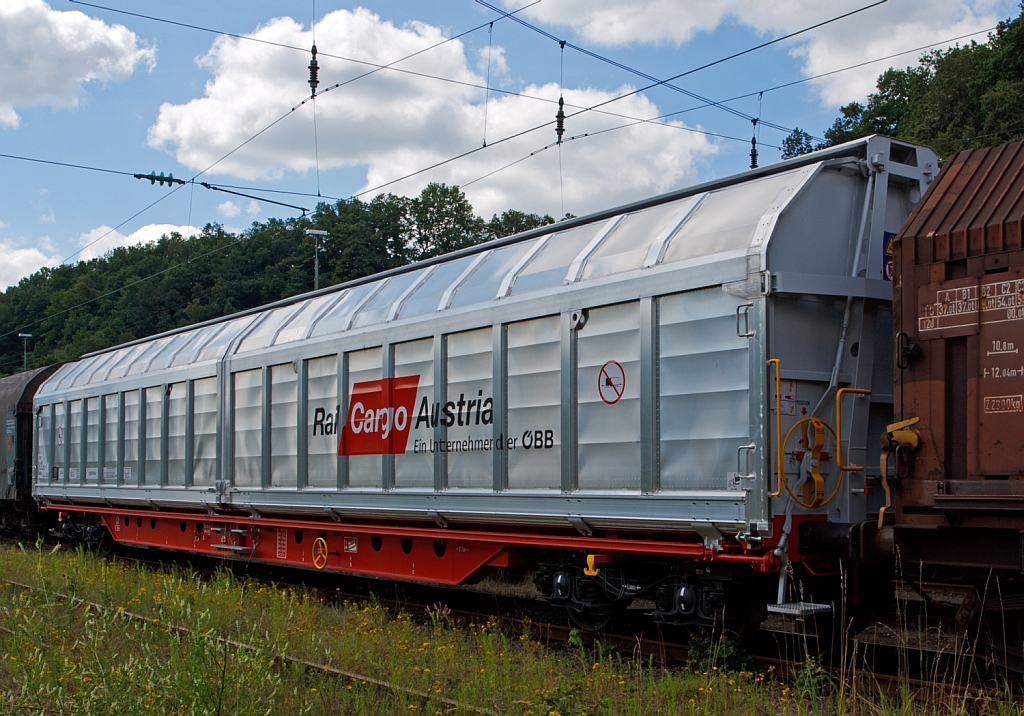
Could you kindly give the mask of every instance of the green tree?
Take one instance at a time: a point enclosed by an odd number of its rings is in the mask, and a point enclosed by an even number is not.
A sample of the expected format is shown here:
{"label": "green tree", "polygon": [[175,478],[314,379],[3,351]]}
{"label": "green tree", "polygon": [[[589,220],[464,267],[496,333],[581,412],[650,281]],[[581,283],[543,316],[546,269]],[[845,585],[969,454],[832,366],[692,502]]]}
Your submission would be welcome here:
{"label": "green tree", "polygon": [[788,159],[805,154],[813,151],[817,148],[814,144],[810,135],[800,128],[795,128],[791,134],[783,141],[783,146],[782,159]]}
{"label": "green tree", "polygon": [[923,58],[924,66],[899,70],[890,68],[881,75],[876,84],[878,91],[870,95],[867,106],[855,101],[840,108],[841,115],[825,133],[826,147],[873,134],[900,136],[908,131],[913,123],[914,108],[927,88],[932,72],[928,64],[930,55]]}
{"label": "green tree", "polygon": [[415,225],[413,233],[416,258],[425,258],[446,253],[474,245],[484,239],[484,220],[476,216],[471,205],[459,187],[438,183],[430,183],[417,197],[410,200],[410,213]]}
{"label": "green tree", "polygon": [[514,210],[507,210],[499,216],[495,214],[485,227],[485,232],[488,239],[499,238],[531,230],[538,227],[556,223],[550,215],[541,215]]}
{"label": "green tree", "polygon": [[22,343],[16,334],[23,330],[33,334],[28,361],[30,368],[76,358],[88,352],[258,306],[312,290],[315,240],[304,232],[311,227],[329,232],[320,242],[321,286],[333,285],[403,265],[415,259],[461,248],[498,235],[504,235],[551,223],[553,218],[511,210],[493,218],[489,225],[476,215],[460,188],[431,183],[416,199],[383,194],[368,202],[353,200],[319,204],[309,219],[269,219],[235,235],[212,223],[191,238],[172,233],[151,244],[119,247],[98,258],[41,270],[0,293],[0,360],[0,375],[22,369]]}
{"label": "green tree", "polygon": [[919,66],[886,70],[878,79],[875,93],[870,94],[866,103],[853,102],[840,108],[841,115],[825,133],[828,146],[876,133],[930,145],[944,157],[969,147],[989,146],[1024,138],[1024,52],[1024,14],[1002,22],[987,41],[930,52],[922,57]]}
{"label": "green tree", "polygon": [[[412,226],[408,198],[382,194],[367,204],[357,199],[339,201],[332,205],[320,204],[312,216],[312,228],[329,231],[329,235],[321,243],[321,286],[337,284],[406,264],[414,257],[411,245]],[[300,290],[312,289],[314,238],[307,236],[303,246],[303,258],[296,268],[305,279],[307,284]]]}

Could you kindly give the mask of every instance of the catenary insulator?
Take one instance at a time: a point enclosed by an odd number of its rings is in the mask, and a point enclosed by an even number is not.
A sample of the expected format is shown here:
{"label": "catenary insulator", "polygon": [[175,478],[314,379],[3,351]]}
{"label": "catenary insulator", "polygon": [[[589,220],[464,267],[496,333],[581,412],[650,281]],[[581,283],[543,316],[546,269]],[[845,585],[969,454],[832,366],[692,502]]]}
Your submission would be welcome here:
{"label": "catenary insulator", "polygon": [[555,115],[556,121],[556,127],[557,143],[561,144],[563,135],[565,130],[564,125],[565,118],[564,107],[564,102],[562,96],[559,99],[559,108],[557,114]]}
{"label": "catenary insulator", "polygon": [[751,161],[750,165],[750,169],[756,169],[758,166],[758,156],[756,134],[756,128],[760,118],[753,118],[751,122],[754,129],[754,134],[752,134],[750,157]]}
{"label": "catenary insulator", "polygon": [[309,78],[308,83],[311,88],[311,96],[315,95],[319,83],[318,76],[318,64],[316,59],[317,51],[315,44],[314,44],[311,49],[312,58],[308,68],[309,70]]}

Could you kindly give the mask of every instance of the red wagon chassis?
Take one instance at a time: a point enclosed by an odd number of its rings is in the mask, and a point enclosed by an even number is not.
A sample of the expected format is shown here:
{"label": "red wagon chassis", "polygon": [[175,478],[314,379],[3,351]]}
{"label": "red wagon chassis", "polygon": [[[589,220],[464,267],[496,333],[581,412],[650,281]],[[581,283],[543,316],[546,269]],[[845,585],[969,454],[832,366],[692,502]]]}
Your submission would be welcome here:
{"label": "red wagon chassis", "polygon": [[248,558],[257,562],[291,567],[314,568],[366,576],[406,579],[448,585],[473,583],[491,569],[518,565],[524,550],[549,550],[575,552],[583,556],[593,555],[595,564],[614,562],[636,556],[684,559],[707,563],[724,562],[744,564],[761,573],[778,571],[781,563],[770,547],[744,549],[738,544],[714,550],[696,541],[656,539],[646,536],[628,539],[612,534],[601,537],[584,537],[567,533],[519,530],[515,532],[281,518],[233,514],[119,509],[49,504],[41,509],[97,516],[118,543],[176,550],[197,554]]}

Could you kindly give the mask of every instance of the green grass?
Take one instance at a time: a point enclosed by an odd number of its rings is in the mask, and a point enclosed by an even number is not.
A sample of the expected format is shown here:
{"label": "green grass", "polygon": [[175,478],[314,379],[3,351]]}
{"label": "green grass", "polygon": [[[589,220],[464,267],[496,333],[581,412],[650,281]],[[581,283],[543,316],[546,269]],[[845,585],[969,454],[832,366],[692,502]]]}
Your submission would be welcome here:
{"label": "green grass", "polygon": [[[420,622],[371,602],[332,604],[301,588],[275,587],[234,577],[227,570],[208,580],[179,570],[156,571],[104,560],[88,553],[0,545],[0,714],[58,713],[75,714],[443,714],[472,712],[442,700],[515,716],[557,716],[609,714],[926,714],[1007,714],[1021,711],[1010,699],[981,698],[919,701],[910,689],[891,694],[860,688],[856,697],[811,664],[789,685],[768,675],[717,666],[716,655],[729,651],[709,643],[702,646],[700,668],[663,669],[650,660],[622,655],[601,646],[586,649],[578,638],[567,647],[549,647],[528,635],[505,635],[492,624],[454,624],[441,608]],[[280,659],[285,655],[365,676],[368,680],[333,675]],[[40,588],[26,591],[10,583],[24,582]],[[430,694],[425,699],[400,689]]]}

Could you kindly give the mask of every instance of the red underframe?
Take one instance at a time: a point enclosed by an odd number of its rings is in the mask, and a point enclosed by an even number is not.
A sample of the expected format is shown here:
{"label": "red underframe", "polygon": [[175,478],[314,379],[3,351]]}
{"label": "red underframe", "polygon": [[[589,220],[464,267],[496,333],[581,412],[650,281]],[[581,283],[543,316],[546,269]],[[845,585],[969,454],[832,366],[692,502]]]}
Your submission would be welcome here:
{"label": "red underframe", "polygon": [[50,503],[40,509],[97,515],[117,542],[301,568],[317,568],[313,560],[313,545],[319,536],[327,542],[326,571],[454,585],[475,582],[491,568],[515,566],[521,549],[566,551],[598,555],[601,563],[633,556],[639,556],[747,564],[760,573],[777,571],[781,563],[771,550],[745,550],[730,545],[721,550],[707,549],[701,542],[674,542],[610,537],[591,537],[523,531],[515,532],[423,527],[418,526],[260,517],[246,515],[123,509]]}

